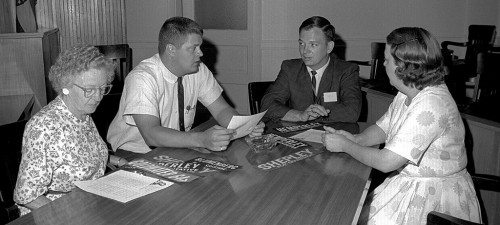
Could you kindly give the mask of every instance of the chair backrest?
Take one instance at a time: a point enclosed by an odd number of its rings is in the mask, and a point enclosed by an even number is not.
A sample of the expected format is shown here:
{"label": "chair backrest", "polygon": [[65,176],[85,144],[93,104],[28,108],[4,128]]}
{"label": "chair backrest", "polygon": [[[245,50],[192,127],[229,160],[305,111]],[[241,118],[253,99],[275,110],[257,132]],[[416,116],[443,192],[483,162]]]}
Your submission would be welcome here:
{"label": "chair backrest", "polygon": [[0,128],[0,148],[1,146],[0,155],[0,224],[4,224],[20,216],[19,215],[19,211],[13,200],[13,194],[16,183],[20,163],[22,156],[22,142],[24,130],[27,120],[22,120],[13,123],[1,125]]}
{"label": "chair backrest", "polygon": [[385,68],[383,64],[384,62],[384,53],[386,44],[381,42],[372,42],[371,45],[371,50],[372,60],[371,66],[370,79],[381,80],[388,80],[388,77],[385,71]]}
{"label": "chair backrest", "polygon": [[114,60],[118,63],[115,79],[113,82],[113,88],[110,93],[121,93],[123,86],[124,81],[126,76],[132,69],[132,50],[128,44],[118,44],[116,45],[99,45],[95,46],[102,53],[107,57]]}
{"label": "chair backrest", "polygon": [[493,44],[495,40],[496,36],[496,26],[492,25],[470,25],[468,29],[468,40],[471,45],[482,44]]}
{"label": "chair backrest", "polygon": [[386,75],[384,64],[383,66],[384,59],[385,43],[381,42],[372,42],[371,45],[371,60],[367,61],[349,60],[349,62],[355,63],[361,66],[370,66],[370,74],[369,79],[372,80],[379,80],[383,81],[388,80],[387,73]]}
{"label": "chair backrest", "polygon": [[481,224],[468,221],[458,218],[445,214],[434,211],[431,211],[427,216],[427,225],[481,225]]}
{"label": "chair backrest", "polygon": [[478,53],[483,52],[487,49],[493,45],[496,37],[496,26],[492,25],[470,25],[468,29],[468,38],[467,49],[465,55],[465,62],[471,61],[469,62],[475,63],[476,57]]}
{"label": "chair backrest", "polygon": [[[500,177],[492,175],[478,174],[471,174],[472,179],[474,183],[474,186],[476,190],[476,193],[480,194],[479,190],[484,190],[496,192],[500,193]],[[478,225],[480,224],[464,220],[445,214],[434,211],[431,211],[427,216],[427,225]],[[482,212],[483,216],[483,221],[485,217],[486,219],[484,212]],[[481,198],[479,202],[482,202]]]}
{"label": "chair backrest", "polygon": [[121,97],[121,93],[110,93],[112,94],[105,95],[96,109],[94,113],[90,114],[102,139],[106,141],[106,137],[108,129],[112,121],[118,112],[120,99]]}
{"label": "chair backrest", "polygon": [[477,55],[477,75],[475,79],[475,84],[473,94],[473,102],[480,102],[487,103],[491,104],[500,103],[500,52],[482,52]]}
{"label": "chair backrest", "polygon": [[261,81],[257,82],[250,82],[248,85],[248,91],[250,108],[251,114],[255,114],[260,112],[260,107],[261,101],[266,92],[270,85],[274,83],[274,81]]}

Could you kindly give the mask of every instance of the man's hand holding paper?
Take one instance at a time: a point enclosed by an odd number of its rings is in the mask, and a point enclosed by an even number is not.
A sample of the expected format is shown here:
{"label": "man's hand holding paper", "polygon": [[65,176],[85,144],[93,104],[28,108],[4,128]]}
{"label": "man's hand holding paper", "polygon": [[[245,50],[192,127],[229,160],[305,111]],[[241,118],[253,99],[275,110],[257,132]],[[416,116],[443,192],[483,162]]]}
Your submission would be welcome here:
{"label": "man's hand holding paper", "polygon": [[267,112],[262,112],[257,114],[248,116],[233,116],[227,128],[228,129],[233,129],[236,131],[231,140],[233,140],[250,134],[252,136],[259,136],[263,133],[265,125],[264,123],[260,121],[265,114]]}

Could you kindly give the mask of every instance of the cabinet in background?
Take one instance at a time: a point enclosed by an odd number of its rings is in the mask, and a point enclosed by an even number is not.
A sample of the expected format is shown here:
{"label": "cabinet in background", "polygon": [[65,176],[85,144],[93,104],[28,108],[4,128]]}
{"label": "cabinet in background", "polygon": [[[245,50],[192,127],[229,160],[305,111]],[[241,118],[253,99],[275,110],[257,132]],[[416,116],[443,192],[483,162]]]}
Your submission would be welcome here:
{"label": "cabinet in background", "polygon": [[56,93],[52,89],[48,81],[48,74],[59,53],[59,45],[58,28],[40,30],[35,33],[6,33],[0,34],[0,106],[0,125],[17,121],[22,118],[28,118],[37,112],[50,101],[56,97]]}

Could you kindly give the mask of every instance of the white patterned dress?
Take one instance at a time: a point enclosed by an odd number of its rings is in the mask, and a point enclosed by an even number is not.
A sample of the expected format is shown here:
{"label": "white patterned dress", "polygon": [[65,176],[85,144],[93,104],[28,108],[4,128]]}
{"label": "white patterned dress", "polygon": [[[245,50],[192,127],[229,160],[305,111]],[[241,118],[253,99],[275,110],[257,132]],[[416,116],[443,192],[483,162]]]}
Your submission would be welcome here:
{"label": "white patterned dress", "polygon": [[[104,175],[108,156],[107,146],[100,136],[90,116],[86,116],[85,121],[77,119],[69,110],[60,97],[57,97],[29,120],[24,131],[21,162],[14,194],[14,200],[19,204],[27,204],[43,194],[52,201],[75,188],[73,181],[96,179]],[[22,215],[28,213],[29,209],[19,205]]]}
{"label": "white patterned dress", "polygon": [[385,148],[407,159],[409,162],[393,173],[367,197],[360,219],[359,224],[426,224],[427,214],[431,211],[437,211],[467,220],[481,222],[480,208],[472,180],[466,169],[467,161],[466,151],[464,143],[465,133],[464,124],[454,101],[445,85],[427,87],[420,91],[408,106],[405,103],[407,96],[401,93],[397,94],[386,113],[376,123],[386,134],[386,144]]}

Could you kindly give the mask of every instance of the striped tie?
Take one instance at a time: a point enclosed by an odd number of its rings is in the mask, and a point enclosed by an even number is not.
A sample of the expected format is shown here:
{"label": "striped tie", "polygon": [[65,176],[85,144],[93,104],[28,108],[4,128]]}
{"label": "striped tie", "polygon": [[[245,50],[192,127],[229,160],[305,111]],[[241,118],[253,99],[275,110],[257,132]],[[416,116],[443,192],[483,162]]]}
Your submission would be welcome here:
{"label": "striped tie", "polygon": [[184,120],[184,90],[182,82],[182,76],[180,77],[178,77],[178,104],[179,122],[179,127],[180,131],[185,131]]}
{"label": "striped tie", "polygon": [[312,72],[311,70],[312,78],[311,77],[312,84],[312,88],[314,96],[316,96],[316,79],[315,74],[316,76],[317,72],[313,70]]}

